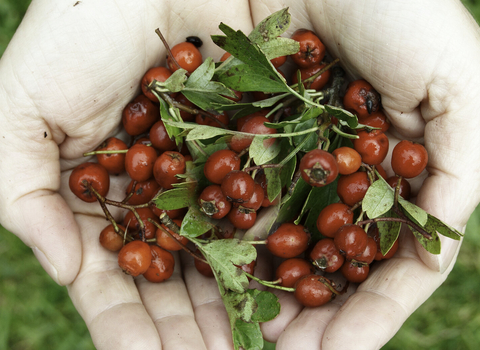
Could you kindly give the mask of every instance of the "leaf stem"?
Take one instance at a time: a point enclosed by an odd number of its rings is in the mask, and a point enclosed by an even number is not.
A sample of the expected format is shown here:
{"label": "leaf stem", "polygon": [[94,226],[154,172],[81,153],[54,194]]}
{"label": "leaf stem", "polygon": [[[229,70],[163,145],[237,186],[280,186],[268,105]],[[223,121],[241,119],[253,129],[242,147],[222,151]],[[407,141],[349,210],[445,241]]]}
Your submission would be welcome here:
{"label": "leaf stem", "polygon": [[272,288],[273,288],[289,292],[295,292],[295,289],[293,288],[284,287],[280,286],[277,285],[278,281],[273,281],[271,282],[262,280],[256,277],[255,276],[244,271],[245,274],[250,278],[267,287]]}

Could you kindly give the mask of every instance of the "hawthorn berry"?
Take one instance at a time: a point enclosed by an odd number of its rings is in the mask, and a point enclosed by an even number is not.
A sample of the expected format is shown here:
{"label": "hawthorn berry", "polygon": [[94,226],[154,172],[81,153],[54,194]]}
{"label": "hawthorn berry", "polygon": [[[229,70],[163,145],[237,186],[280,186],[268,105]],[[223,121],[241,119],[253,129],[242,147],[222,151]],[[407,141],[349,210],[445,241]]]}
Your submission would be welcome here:
{"label": "hawthorn berry", "polygon": [[151,255],[151,262],[147,270],[142,275],[150,282],[159,283],[164,281],[168,279],[172,276],[174,271],[175,261],[173,255],[168,251],[160,247],[155,245],[150,245]]}
{"label": "hawthorn berry", "polygon": [[110,178],[108,172],[101,164],[88,162],[76,166],[69,177],[69,188],[77,197],[86,202],[95,202],[97,199],[96,195],[92,191],[89,186],[91,186],[97,193],[103,197],[107,195],[110,185]]}
{"label": "hawthorn berry", "polygon": [[145,242],[136,240],[128,243],[122,247],[118,254],[118,265],[125,273],[130,275],[134,277],[141,275],[147,271],[151,263],[151,250],[149,245]]}
{"label": "hawthorn berry", "polygon": [[300,162],[299,168],[302,177],[304,181],[315,187],[321,187],[329,184],[335,180],[338,174],[338,166],[334,156],[329,152],[319,149],[315,149],[306,153],[302,158]]}
{"label": "hawthorn berry", "polygon": [[177,175],[184,174],[186,169],[185,158],[181,153],[174,151],[166,151],[159,156],[155,162],[153,169],[153,174],[155,179],[160,186],[164,189],[172,189],[174,184],[178,183],[182,181]]}
{"label": "hawthorn berry", "polygon": [[225,176],[231,171],[236,170],[240,170],[241,160],[236,152],[234,152],[228,149],[223,149],[215,152],[208,157],[206,162],[204,166],[204,174],[207,179],[211,182],[215,184],[221,184]]}
{"label": "hawthorn berry", "polygon": [[172,56],[167,56],[167,64],[171,71],[175,72],[178,68],[174,61],[175,60],[181,68],[185,69],[188,73],[192,73],[203,63],[203,59],[202,55],[196,46],[190,42],[181,42],[171,48],[171,52]]}
{"label": "hawthorn berry", "polygon": [[149,180],[153,175],[153,171],[154,165],[157,159],[157,155],[156,151],[153,147],[147,146],[143,144],[135,144],[127,151],[125,159],[125,167],[126,171],[131,179],[139,182]]}
{"label": "hawthorn berry", "polygon": [[[97,160],[99,164],[103,165],[109,174],[115,175],[119,175],[125,171],[125,153],[110,153],[106,154],[96,154]],[[121,140],[115,137],[110,137],[103,142],[95,151],[123,151],[128,149],[127,145]]]}
{"label": "hawthorn berry", "polygon": [[425,168],[428,162],[428,153],[423,145],[406,140],[401,140],[394,148],[392,154],[391,163],[393,171],[399,176],[406,178],[412,178],[418,176]]}
{"label": "hawthorn berry", "polygon": [[302,277],[296,282],[294,295],[297,301],[301,303],[304,307],[317,307],[326,304],[334,298],[334,294],[327,284],[331,282],[326,278],[315,274],[311,274]]}
{"label": "hawthorn berry", "polygon": [[307,68],[320,63],[323,59],[325,57],[326,49],[323,43],[313,31],[306,29],[298,29],[291,35],[291,39],[299,42],[300,49],[297,53],[290,56],[297,65],[302,68]]}
{"label": "hawthorn berry", "polygon": [[321,210],[317,219],[316,224],[317,228],[322,235],[328,237],[333,238],[340,227],[344,225],[353,223],[354,216],[353,212],[349,206],[342,203],[333,203],[328,205],[323,209]]}
{"label": "hawthorn berry", "polygon": [[268,236],[266,247],[273,255],[284,258],[292,258],[297,256],[304,252],[307,249],[310,237],[304,227],[304,226],[291,223],[284,223],[279,226],[275,232]]}
{"label": "hawthorn berry", "polygon": [[276,271],[276,278],[277,280],[281,279],[280,286],[292,288],[299,279],[304,276],[314,273],[314,269],[313,265],[306,260],[301,258],[292,258],[284,260],[277,268]]}

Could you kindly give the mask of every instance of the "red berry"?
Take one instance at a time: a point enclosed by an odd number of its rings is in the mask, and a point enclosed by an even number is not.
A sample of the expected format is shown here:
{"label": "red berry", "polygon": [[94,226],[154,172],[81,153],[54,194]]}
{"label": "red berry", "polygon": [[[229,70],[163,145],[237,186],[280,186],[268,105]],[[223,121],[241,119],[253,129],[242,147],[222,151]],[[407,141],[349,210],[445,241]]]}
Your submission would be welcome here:
{"label": "red berry", "polygon": [[364,163],[371,165],[377,165],[381,163],[385,158],[388,152],[389,145],[389,141],[387,136],[383,132],[379,130],[374,130],[369,132],[365,131],[359,131],[357,135],[358,135],[358,139],[353,140],[353,144],[355,149],[361,156]]}
{"label": "red berry", "polygon": [[[99,164],[103,165],[109,174],[117,175],[123,173],[125,170],[125,153],[110,153],[106,154],[97,154],[97,160]],[[110,137],[101,144],[95,151],[110,151],[127,150],[128,148],[124,141],[114,137]]]}
{"label": "red berry", "polygon": [[135,144],[130,148],[126,154],[125,163],[125,167],[126,171],[132,180],[139,181],[137,182],[149,180],[153,175],[153,170],[154,164],[157,158],[157,154],[155,149],[151,147],[141,144]]}
{"label": "red berry", "polygon": [[257,215],[256,212],[246,211],[240,208],[232,208],[227,215],[227,217],[234,227],[241,229],[246,230],[250,228],[255,224]]}
{"label": "red berry", "polygon": [[[161,228],[156,228],[156,236],[157,244],[164,249],[171,251],[178,251],[182,249],[182,246],[178,242],[184,245],[188,244],[188,239],[174,232],[168,228],[164,225],[161,225]],[[182,221],[178,219],[175,219],[172,221],[180,227],[182,223]],[[168,234],[168,233],[175,238],[176,239],[172,239]]]}
{"label": "red berry", "polygon": [[71,172],[69,179],[69,188],[77,197],[86,202],[94,202],[98,199],[89,187],[89,185],[99,194],[104,197],[106,196],[109,190],[110,180],[107,170],[101,164],[88,162],[79,165]]}
{"label": "red berry", "polygon": [[328,280],[324,277],[312,274],[301,277],[296,283],[294,295],[297,301],[299,301],[303,306],[308,307],[317,307],[323,305],[327,303],[333,299],[334,295],[330,288],[327,286]]}
{"label": "red berry", "polygon": [[122,120],[124,129],[129,135],[136,136],[148,131],[153,124],[157,121],[160,116],[159,108],[153,104],[151,100],[144,95],[139,95],[123,109]]}
{"label": "red berry", "polygon": [[151,253],[151,262],[146,272],[143,273],[143,275],[149,282],[159,283],[164,281],[171,277],[174,271],[175,261],[173,255],[169,252],[155,245],[150,245]]}
{"label": "red berry", "polygon": [[160,186],[165,189],[172,189],[174,184],[181,182],[182,180],[175,175],[184,174],[186,169],[185,158],[181,153],[173,151],[166,151],[159,156],[155,162],[153,170],[153,174],[155,179]]}
{"label": "red berry", "polygon": [[354,259],[362,254],[367,246],[368,241],[368,237],[365,231],[359,226],[352,224],[348,224],[341,227],[337,232],[334,239],[335,246],[339,249],[342,254],[344,254],[347,260]]}
{"label": "red berry", "polygon": [[227,200],[226,196],[224,195],[220,186],[218,185],[210,185],[205,188],[201,193],[199,197],[199,204],[202,211],[207,215],[214,219],[220,219],[226,216],[230,211],[232,206],[231,202]]}
{"label": "red berry", "polygon": [[364,198],[370,184],[367,173],[359,171],[349,175],[340,176],[337,185],[337,193],[343,203],[349,206],[353,206]]}
{"label": "red berry", "polygon": [[393,149],[391,163],[394,173],[405,178],[412,178],[418,176],[425,168],[428,162],[428,153],[423,145],[406,140],[403,140],[396,145]]}
{"label": "red berry", "polygon": [[307,249],[309,241],[309,236],[302,225],[296,225],[292,223],[283,223],[275,232],[268,237],[266,247],[273,255],[284,258],[292,258],[297,256],[304,252]]}
{"label": "red berry", "polygon": [[333,238],[340,227],[344,225],[353,223],[353,211],[351,211],[350,207],[342,203],[333,203],[328,205],[323,209],[321,211],[317,219],[316,224],[317,228],[321,234],[327,237]]}
{"label": "red berry", "polygon": [[313,186],[317,187],[321,187],[329,184],[335,180],[338,174],[338,166],[334,157],[332,154],[326,151],[318,149],[307,152],[301,159],[299,167],[303,180]]}
{"label": "red berry", "polygon": [[151,255],[150,246],[146,243],[142,241],[133,241],[128,243],[119,251],[118,256],[118,264],[123,271],[131,276],[135,277],[144,273],[148,270],[151,262]]}
{"label": "red berry", "polygon": [[313,265],[306,260],[301,258],[292,258],[285,260],[277,267],[276,272],[276,280],[281,279],[280,285],[284,287],[292,288],[299,279],[304,276],[314,273],[314,269]]}
{"label": "red berry", "polygon": [[231,171],[236,170],[240,170],[241,160],[236,153],[228,149],[224,149],[215,152],[209,156],[205,164],[204,169],[204,173],[207,179],[211,182],[215,184],[221,184],[225,176]]}
{"label": "red berry", "polygon": [[298,29],[292,34],[291,39],[295,40],[300,43],[300,48],[299,52],[290,56],[292,59],[299,67],[304,68],[310,67],[321,62],[325,56],[326,50],[324,45],[315,33],[310,30],[304,29]]}
{"label": "red berry", "polygon": [[369,272],[369,264],[358,264],[354,262],[350,261],[346,261],[342,266],[340,270],[342,274],[349,282],[356,283],[361,283],[367,279]]}
{"label": "red berry", "polygon": [[324,271],[328,273],[332,273],[336,271],[341,267],[344,262],[344,258],[341,254],[339,250],[335,245],[334,240],[330,238],[325,238],[319,241],[318,241],[310,253],[310,257],[314,262],[315,266]]}
{"label": "red berry", "polygon": [[[173,57],[180,67],[186,70],[190,74],[198,68],[203,62],[202,55],[195,45],[189,42],[181,42],[171,48],[171,53]],[[175,72],[178,68],[173,61],[172,57],[168,55],[167,62],[168,66],[172,72]]]}
{"label": "red berry", "polygon": [[224,178],[221,184],[221,188],[223,193],[230,201],[238,203],[244,203],[248,201],[252,196],[254,192],[255,183],[251,176],[245,172],[239,170],[235,170],[228,173]]}
{"label": "red berry", "polygon": [[349,147],[342,147],[335,149],[332,153],[338,165],[339,174],[344,175],[348,175],[358,171],[362,163],[362,158],[360,154],[353,148]]}
{"label": "red berry", "polygon": [[144,95],[154,102],[158,102],[157,98],[151,91],[148,86],[155,80],[159,82],[164,82],[172,75],[172,71],[165,67],[161,66],[155,67],[149,69],[144,75],[141,81],[141,88]]}
{"label": "red berry", "polygon": [[99,239],[100,244],[106,249],[110,251],[116,252],[120,250],[123,246],[124,239],[123,234],[125,231],[125,227],[118,225],[119,231],[117,234],[112,224],[110,224],[103,229],[100,234]]}
{"label": "red berry", "polygon": [[167,132],[165,125],[162,120],[159,120],[150,128],[149,137],[152,144],[155,148],[161,152],[174,150],[177,146],[175,141],[170,138]]}
{"label": "red berry", "polygon": [[396,188],[398,184],[400,180],[399,195],[406,200],[410,200],[411,188],[410,183],[405,178],[396,176],[394,176],[387,178],[386,181],[391,187]]}
{"label": "red berry", "polygon": [[376,90],[366,81],[361,79],[351,82],[348,86],[343,100],[345,109],[355,114],[360,118],[366,118],[373,113],[378,111],[381,106],[381,101],[380,96]]}

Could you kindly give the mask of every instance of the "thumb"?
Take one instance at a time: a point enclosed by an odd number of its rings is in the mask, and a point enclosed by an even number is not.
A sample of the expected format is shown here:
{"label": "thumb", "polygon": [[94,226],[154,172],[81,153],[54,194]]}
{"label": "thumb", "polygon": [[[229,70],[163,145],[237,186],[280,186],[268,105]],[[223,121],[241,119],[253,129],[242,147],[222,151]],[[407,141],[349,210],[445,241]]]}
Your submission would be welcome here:
{"label": "thumb", "polygon": [[24,243],[30,247],[47,273],[58,283],[63,285],[71,283],[78,273],[81,262],[81,245],[79,229],[72,212],[65,201],[57,192],[60,185],[60,175],[59,152],[56,144],[52,139],[50,130],[43,121],[24,116],[13,118],[2,115],[0,110],[0,124],[2,124],[2,137],[0,137],[0,153],[2,157],[0,164],[0,175],[2,179],[0,183],[0,208],[0,224],[19,237]]}

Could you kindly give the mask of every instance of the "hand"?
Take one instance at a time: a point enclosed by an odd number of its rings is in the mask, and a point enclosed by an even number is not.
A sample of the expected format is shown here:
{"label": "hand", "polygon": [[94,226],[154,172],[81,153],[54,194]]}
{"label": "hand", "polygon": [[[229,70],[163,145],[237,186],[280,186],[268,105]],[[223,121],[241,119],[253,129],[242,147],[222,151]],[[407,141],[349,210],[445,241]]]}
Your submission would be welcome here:
{"label": "hand", "polygon": [[[268,14],[285,6],[289,6],[293,22],[289,31],[302,27],[313,29],[319,35],[333,57],[338,57],[351,78],[366,78],[381,95],[384,109],[393,124],[396,138],[423,139],[430,158],[428,169],[429,175],[421,185],[416,201],[419,206],[458,229],[463,229],[470,215],[478,203],[479,145],[475,134],[480,122],[476,112],[476,97],[479,93],[478,80],[480,70],[476,63],[480,53],[477,25],[460,2],[447,0],[442,2],[424,1],[391,2],[379,1],[343,2],[339,1],[311,1],[274,4],[267,9],[262,6],[251,6],[255,23]],[[292,349],[378,349],[392,337],[406,319],[445,279],[453,266],[460,242],[442,238],[442,255],[433,257],[414,241],[410,233],[404,232],[396,257],[379,265],[349,299],[341,298],[323,307],[302,310],[291,297],[281,294],[282,312],[278,318],[262,326],[266,340],[277,341],[277,350]]]}
{"label": "hand", "polygon": [[[172,6],[167,0],[156,5],[118,2],[91,6],[80,1],[76,5],[33,3],[21,27],[1,62],[0,118],[6,139],[0,139],[3,159],[0,169],[3,175],[1,223],[33,247],[45,268],[58,283],[67,284],[73,301],[90,329],[96,348],[103,349],[161,348],[212,348],[231,348],[228,322],[214,283],[207,283],[194,272],[190,263],[183,266],[183,280],[178,265],[175,277],[161,286],[146,284],[141,278],[135,283],[117,270],[115,256],[98,248],[97,237],[106,222],[95,215],[103,215],[98,207],[79,203],[69,192],[66,182],[70,169],[84,159],[80,156],[117,131],[122,107],[138,93],[138,82],[147,68],[161,63],[165,53],[153,31],[159,26],[169,42],[177,42],[189,35],[209,35],[216,32],[220,20],[248,33],[251,29],[250,9],[255,23],[286,4],[253,4],[251,10],[246,3],[227,7],[214,1],[201,8],[177,1]],[[426,267],[417,255],[412,241],[404,238],[400,258],[385,264],[359,290],[365,291],[352,297],[330,323],[340,305],[332,304],[327,308],[301,311],[297,304],[287,301],[279,318],[264,327],[265,336],[274,341],[285,327],[277,348],[317,348],[324,338],[324,346],[355,343],[356,347],[375,348],[387,341],[406,318],[446,277]],[[357,33],[357,41],[349,41],[339,22],[332,21],[339,11],[355,11],[340,5],[310,4],[309,17],[299,2],[290,5],[294,25],[289,30],[308,25],[302,19],[311,17],[323,5],[323,16],[315,17],[311,24],[322,37],[333,56],[340,57],[351,76],[361,76],[369,80],[382,95],[384,106],[397,127],[408,137],[423,135],[424,119],[428,121],[438,114],[446,120],[461,108],[448,105],[448,113],[440,113],[434,98],[422,113],[409,113],[414,119],[400,120],[400,112],[412,112],[423,99],[427,71],[415,65],[410,56],[396,59],[399,63],[411,64],[418,76],[385,79],[388,75],[368,70],[374,49],[356,44],[362,42],[373,46],[377,41],[368,40],[367,32]],[[418,197],[418,204],[458,228],[463,226],[478,200],[465,195],[474,192],[459,180],[448,186],[451,201],[444,207],[432,207],[432,198],[438,193],[438,186],[427,185],[436,181],[441,184],[449,173],[439,159],[430,161],[436,172],[424,185]],[[350,340],[342,329],[358,329],[352,325],[374,302],[376,313],[368,315],[380,326],[362,325],[362,344],[352,330]],[[463,100],[460,116],[473,114],[473,106],[465,92],[475,96],[475,85],[465,77],[465,86],[455,95]],[[369,24],[374,15],[373,7],[363,15],[345,13],[345,24],[358,28],[363,23]],[[372,67],[388,69],[388,54],[399,52],[390,46],[374,52],[380,62]],[[462,165],[462,156],[448,158],[448,165],[459,163],[459,176],[474,176],[475,172]],[[452,266],[448,257],[442,263],[422,253],[423,260],[438,270]],[[202,50],[206,56],[219,57],[222,52],[205,39]],[[443,150],[443,156],[461,148],[468,138],[453,133],[455,148]],[[402,316],[381,324],[378,320],[389,315],[382,310],[398,310],[402,304]],[[111,195],[121,197],[126,178],[118,178],[112,186]],[[303,321],[318,318],[325,327],[312,333]],[[451,28],[469,33],[475,31],[459,19]],[[415,95],[407,84],[414,81],[424,82],[423,86]],[[441,45],[426,51],[434,65]],[[405,291],[398,287],[418,277],[418,284]],[[475,63],[476,52],[474,43],[467,46],[474,51],[468,60]],[[385,285],[379,282],[388,276],[394,283]],[[438,147],[425,133],[427,145]],[[210,23],[199,23],[198,18],[210,18]],[[465,118],[459,118],[459,126],[466,123]],[[345,46],[337,50],[336,41]],[[451,53],[448,58],[457,64]],[[413,24],[419,18],[412,15]],[[465,76],[477,76],[469,71]],[[470,166],[479,162],[467,161]],[[470,124],[468,130],[476,129]]]}
{"label": "hand", "polygon": [[[154,30],[159,27],[170,43],[178,43],[190,35],[200,36],[205,43],[202,49],[204,55],[218,58],[224,53],[209,40],[209,34],[219,33],[218,24],[223,21],[248,33],[253,28],[247,1],[226,6],[224,1],[212,1],[201,7],[194,1],[104,1],[100,2],[76,1],[34,1],[0,62],[0,119],[2,134],[0,138],[1,208],[0,221],[3,226],[17,235],[32,248],[45,270],[60,284],[67,285],[73,302],[88,326],[97,349],[178,349],[231,349],[230,327],[215,283],[205,286],[191,264],[182,267],[177,255],[177,269],[173,278],[162,285],[147,284],[140,278],[135,282],[118,269],[116,255],[99,248],[97,235],[107,223],[98,205],[83,203],[72,195],[68,187],[69,174],[75,165],[85,161],[81,154],[92,150],[106,138],[118,132],[123,107],[139,93],[140,80],[149,67],[164,64],[166,53]],[[126,176],[113,179],[109,197],[121,199],[127,181]],[[112,214],[119,218],[120,212],[115,210]]]}

